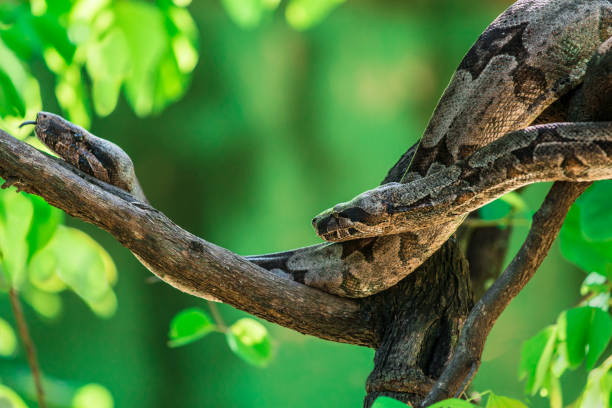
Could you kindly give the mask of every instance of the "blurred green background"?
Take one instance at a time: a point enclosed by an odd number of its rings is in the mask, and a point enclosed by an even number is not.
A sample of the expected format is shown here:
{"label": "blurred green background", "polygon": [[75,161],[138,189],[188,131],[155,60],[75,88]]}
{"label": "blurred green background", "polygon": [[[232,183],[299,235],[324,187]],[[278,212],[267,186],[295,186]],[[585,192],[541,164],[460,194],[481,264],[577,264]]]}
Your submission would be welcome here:
{"label": "blurred green background", "polygon": [[[317,212],[378,184],[402,153],[418,139],[437,101],[463,55],[487,25],[511,2],[506,0],[421,0],[380,2],[356,0],[341,5],[313,29],[298,32],[285,22],[283,6],[252,30],[236,26],[218,1],[196,1],[189,7],[200,32],[200,58],[186,96],[155,117],[137,118],[122,98],[116,111],[105,119],[93,118],[92,132],[120,144],[132,157],[142,185],[152,204],[189,231],[242,255],[278,251],[318,242],[309,221]],[[229,352],[221,335],[215,334],[184,348],[170,349],[166,344],[169,320],[187,306],[205,306],[204,302],[162,284],[148,284],[149,271],[107,234],[70,218],[67,223],[87,231],[110,252],[119,270],[117,314],[108,320],[97,319],[86,305],[72,293],[65,294],[65,305],[61,318],[48,322],[26,309],[44,373],[77,382],[97,382],[111,389],[117,407],[360,407],[366,378],[373,365],[373,350],[318,340],[266,323],[276,343],[276,357],[265,370],[249,366]],[[523,385],[516,378],[521,342],[555,320],[560,310],[576,304],[583,273],[562,259],[556,244],[538,274],[499,320],[488,341],[483,363],[472,387],[523,399]],[[54,102],[53,77],[41,67],[35,74],[40,83],[45,110],[61,112]],[[532,209],[536,209],[548,186],[535,186],[525,194]],[[524,226],[515,229],[510,255],[516,251],[527,231]],[[245,314],[221,304],[223,317],[230,322]],[[0,303],[1,316],[13,323],[8,301]],[[529,406],[547,406],[542,399],[534,398]]]}

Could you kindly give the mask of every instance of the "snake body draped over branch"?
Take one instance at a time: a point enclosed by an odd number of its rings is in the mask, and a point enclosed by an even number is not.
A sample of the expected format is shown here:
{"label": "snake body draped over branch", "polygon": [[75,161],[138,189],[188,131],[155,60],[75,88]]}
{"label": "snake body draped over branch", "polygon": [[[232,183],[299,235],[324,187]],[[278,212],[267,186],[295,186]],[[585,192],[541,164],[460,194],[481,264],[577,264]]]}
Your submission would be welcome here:
{"label": "snake body draped over branch", "polygon": [[[508,192],[531,183],[556,180],[587,181],[612,178],[612,122],[563,122],[567,108],[563,97],[581,85],[591,56],[602,44],[610,50],[612,31],[612,2],[608,0],[519,0],[493,21],[464,57],[437,106],[418,146],[410,149],[394,167],[380,187],[364,192],[348,202],[339,204],[315,217],[312,223],[320,237],[332,242],[280,253],[246,257],[262,267],[333,294],[349,297],[365,297],[389,288],[419,266],[453,234],[469,213]],[[90,175],[128,191],[141,200],[146,200],[137,180],[130,160],[120,148],[55,115],[40,112],[35,123],[38,137],[67,161]]]}

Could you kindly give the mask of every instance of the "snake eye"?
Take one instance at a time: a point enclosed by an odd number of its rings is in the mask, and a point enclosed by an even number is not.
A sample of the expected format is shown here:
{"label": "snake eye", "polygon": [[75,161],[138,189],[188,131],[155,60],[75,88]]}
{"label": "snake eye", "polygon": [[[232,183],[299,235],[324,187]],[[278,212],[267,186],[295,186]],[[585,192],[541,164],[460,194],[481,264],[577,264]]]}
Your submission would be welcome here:
{"label": "snake eye", "polygon": [[75,141],[79,142],[83,141],[84,137],[82,133],[78,132],[75,132],[73,135]]}

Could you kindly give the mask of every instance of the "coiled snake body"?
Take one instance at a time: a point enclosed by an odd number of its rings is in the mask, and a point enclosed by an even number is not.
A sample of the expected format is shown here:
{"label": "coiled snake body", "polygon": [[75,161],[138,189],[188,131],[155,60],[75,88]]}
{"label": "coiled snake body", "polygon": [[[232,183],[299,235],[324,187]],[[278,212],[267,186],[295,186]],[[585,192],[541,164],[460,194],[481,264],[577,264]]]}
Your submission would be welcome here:
{"label": "coiled snake body", "polygon": [[[315,217],[313,223],[318,234],[327,241],[336,241],[276,254],[247,257],[263,267],[334,294],[351,297],[367,296],[390,287],[419,266],[453,234],[468,213],[508,192],[530,183],[557,180],[582,181],[612,178],[612,122],[562,122],[534,125],[551,117],[552,105],[582,82],[591,56],[612,34],[612,2],[608,0],[519,0],[498,17],[484,32],[463,59],[442,97],[416,150],[412,149],[392,170],[384,185],[361,194],[348,202],[339,204]],[[57,125],[43,127],[44,118],[39,115],[36,128],[37,136],[69,162],[88,173],[83,157],[97,157],[91,148],[73,149],[64,154],[51,143],[61,137],[49,131]],[[104,180],[144,198],[128,159],[116,154],[110,163],[115,170]],[[88,162],[92,174],[96,177],[105,172]],[[86,141],[90,134],[79,128]],[[100,169],[109,169],[102,159]]]}

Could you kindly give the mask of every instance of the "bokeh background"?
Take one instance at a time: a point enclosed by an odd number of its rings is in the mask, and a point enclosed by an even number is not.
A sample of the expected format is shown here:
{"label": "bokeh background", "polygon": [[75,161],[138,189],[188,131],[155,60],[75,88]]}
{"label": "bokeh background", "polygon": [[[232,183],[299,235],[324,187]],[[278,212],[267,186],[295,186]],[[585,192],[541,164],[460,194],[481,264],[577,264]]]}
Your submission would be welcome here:
{"label": "bokeh background", "polygon": [[[315,213],[378,184],[402,153],[419,138],[437,101],[463,55],[487,25],[512,2],[505,0],[440,0],[378,1],[354,0],[338,7],[317,26],[302,32],[288,26],[281,8],[255,28],[243,29],[234,23],[218,1],[195,1],[189,8],[200,31],[200,59],[185,97],[154,117],[137,118],[122,98],[114,114],[93,120],[92,132],[121,145],[133,158],[140,181],[151,203],[183,227],[216,244],[244,255],[285,250],[318,242],[309,221]],[[44,373],[77,382],[97,382],[111,389],[117,407],[360,407],[366,378],[373,365],[373,350],[323,341],[265,323],[275,340],[275,358],[267,369],[249,366],[227,350],[223,336],[214,334],[183,348],[171,349],[166,345],[169,320],[187,306],[206,307],[204,302],[160,283],[148,283],[149,271],[107,234],[70,218],[67,223],[87,231],[110,252],[120,273],[116,291],[120,308],[111,319],[100,319],[73,293],[65,294],[65,308],[60,318],[46,322],[26,309]],[[520,343],[557,318],[559,311],[576,304],[583,273],[562,259],[556,244],[540,271],[499,320],[488,340],[483,363],[472,387],[480,392],[491,388],[498,393],[526,400],[517,377]],[[37,74],[46,110],[61,111],[54,101],[52,76],[42,68]],[[532,209],[536,209],[548,186],[529,187],[525,196]],[[515,228],[510,255],[516,251],[526,233],[526,227]],[[222,304],[219,309],[228,322],[245,314]],[[0,307],[1,316],[12,322],[9,305],[3,297]],[[547,406],[542,398],[529,398],[529,406]],[[579,388],[581,375],[576,374],[565,381]]]}

